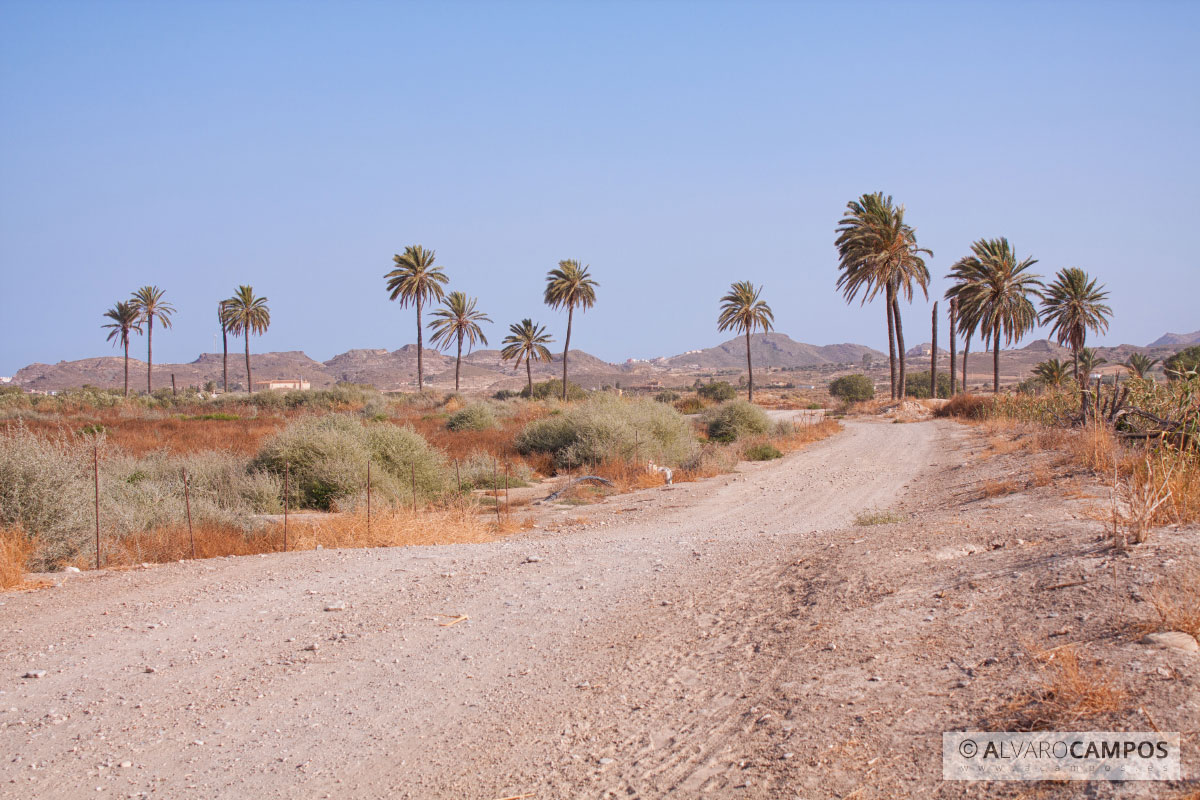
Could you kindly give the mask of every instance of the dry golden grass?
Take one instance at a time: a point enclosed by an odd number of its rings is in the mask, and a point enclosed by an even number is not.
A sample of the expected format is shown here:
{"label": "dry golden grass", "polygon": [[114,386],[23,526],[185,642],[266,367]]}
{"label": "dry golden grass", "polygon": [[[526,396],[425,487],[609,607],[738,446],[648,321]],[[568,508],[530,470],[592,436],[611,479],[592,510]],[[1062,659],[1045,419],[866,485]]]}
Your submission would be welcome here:
{"label": "dry golden grass", "polygon": [[985,482],[982,488],[982,498],[988,498],[1007,495],[1018,492],[1022,487],[1012,480],[990,480]]}
{"label": "dry golden grass", "polygon": [[1083,721],[1126,710],[1129,694],[1120,686],[1115,672],[1095,662],[1085,662],[1071,645],[1035,654],[1037,686],[1020,694],[1001,709],[999,723],[1011,730],[1075,730],[1071,726]]}
{"label": "dry golden grass", "polygon": [[5,432],[22,423],[30,432],[42,435],[54,435],[77,432],[89,426],[103,426],[111,443],[136,456],[163,449],[173,454],[184,454],[204,451],[222,451],[245,455],[254,455],[263,441],[287,423],[284,416],[255,416],[232,420],[195,418],[185,416],[159,416],[149,413],[144,416],[128,417],[116,409],[82,415],[69,415],[48,419],[6,420],[0,424],[0,432]]}
{"label": "dry golden grass", "polygon": [[9,529],[0,529],[0,590],[20,588],[25,585],[25,574],[28,560],[34,551],[34,541],[19,528]]}
{"label": "dry golden grass", "polygon": [[1158,618],[1153,627],[1156,631],[1182,631],[1200,639],[1200,562],[1189,562],[1157,581],[1149,596]]}

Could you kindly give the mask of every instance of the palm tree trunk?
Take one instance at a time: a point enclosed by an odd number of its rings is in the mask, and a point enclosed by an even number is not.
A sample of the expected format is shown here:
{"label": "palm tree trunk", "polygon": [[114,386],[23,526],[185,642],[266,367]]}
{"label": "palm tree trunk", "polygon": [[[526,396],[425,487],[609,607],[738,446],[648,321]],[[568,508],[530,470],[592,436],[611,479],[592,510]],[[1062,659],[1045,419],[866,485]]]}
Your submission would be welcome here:
{"label": "palm tree trunk", "polygon": [[147,371],[147,390],[148,394],[152,394],[152,344],[153,316],[149,316],[147,323],[148,324],[147,331],[148,354]]}
{"label": "palm tree trunk", "polygon": [[568,307],[568,324],[563,354],[563,370],[562,399],[565,403],[567,399],[567,383],[568,377],[567,368],[567,364],[573,317],[573,304]]}
{"label": "palm tree trunk", "polygon": [[247,373],[247,390],[248,394],[253,394],[253,386],[251,369],[249,341],[250,332],[248,327],[244,333],[245,339],[245,357]]}
{"label": "palm tree trunk", "polygon": [[893,298],[897,349],[898,353],[899,370],[898,389],[898,398],[903,399],[906,395],[906,360],[901,317],[897,294],[894,291]]}
{"label": "palm tree trunk", "polygon": [[746,348],[748,371],[748,401],[753,403],[753,376],[751,356],[750,328],[746,327]]}
{"label": "palm tree trunk", "polygon": [[128,398],[129,382],[129,343],[128,336],[126,333],[124,340],[124,397]]}
{"label": "palm tree trunk", "polygon": [[890,399],[897,398],[896,387],[897,369],[894,332],[895,328],[893,299],[894,295],[893,287],[889,284],[886,290],[885,301],[887,308],[888,341],[891,390]]}
{"label": "palm tree trunk", "polygon": [[965,339],[962,360],[962,387],[964,393],[968,393],[967,378],[967,370],[968,358],[972,334],[969,329]]}
{"label": "palm tree trunk", "polygon": [[999,363],[1000,341],[1000,326],[997,325],[994,335],[993,360],[994,358],[994,394],[998,394],[1000,381],[999,376]]}
{"label": "palm tree trunk", "polygon": [[223,377],[222,388],[224,393],[228,393],[228,368],[227,364],[228,356],[227,331],[226,325],[222,324],[223,367]]}
{"label": "palm tree trunk", "polygon": [[1079,351],[1076,347],[1072,349],[1073,361],[1073,371],[1076,381],[1082,385],[1079,380]]}
{"label": "palm tree trunk", "polygon": [[417,392],[423,392],[423,344],[421,319],[422,313],[422,304],[420,295],[418,292],[416,299],[417,327],[417,345],[418,349],[417,360],[418,384]]}
{"label": "palm tree trunk", "polygon": [[930,386],[931,399],[937,399],[937,344],[938,338],[937,334],[938,320],[937,310],[938,304],[936,300],[933,305],[932,318],[931,355]]}
{"label": "palm tree trunk", "polygon": [[529,358],[527,356],[526,360],[527,372],[527,376],[529,397],[532,401],[533,397],[533,386],[531,370],[531,363]]}
{"label": "palm tree trunk", "polygon": [[953,397],[957,393],[956,380],[956,355],[957,344],[956,340],[957,332],[957,299],[952,299],[950,303],[949,315],[950,365],[950,396]]}
{"label": "palm tree trunk", "polygon": [[455,392],[459,393],[460,377],[461,353],[463,333],[459,331],[457,339],[457,351],[455,375]]}

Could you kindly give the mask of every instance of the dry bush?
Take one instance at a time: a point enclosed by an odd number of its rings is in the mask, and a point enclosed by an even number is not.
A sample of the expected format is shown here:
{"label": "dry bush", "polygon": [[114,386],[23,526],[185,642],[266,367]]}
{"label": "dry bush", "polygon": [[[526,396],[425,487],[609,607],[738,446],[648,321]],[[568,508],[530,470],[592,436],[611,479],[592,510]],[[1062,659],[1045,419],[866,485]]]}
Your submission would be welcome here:
{"label": "dry bush", "polygon": [[1036,487],[1041,487],[1049,485],[1053,480],[1053,473],[1047,466],[1040,464],[1036,464],[1032,469],[1030,473],[1030,485]]}
{"label": "dry bush", "polygon": [[1017,493],[1021,488],[1014,480],[990,480],[985,482],[982,488],[982,497],[989,498]]}
{"label": "dry bush", "polygon": [[985,418],[989,414],[993,404],[991,399],[978,395],[964,393],[956,395],[934,411],[934,416],[940,418],[953,417],[977,420]]}
{"label": "dry bush", "polygon": [[1150,593],[1150,599],[1158,617],[1154,629],[1160,631],[1182,631],[1200,639],[1200,562],[1193,561],[1185,564],[1167,576],[1159,579]]}
{"label": "dry bush", "polygon": [[787,425],[777,425],[773,431],[769,441],[784,453],[797,451],[812,443],[829,437],[842,430],[842,425],[834,419],[823,418],[819,421],[809,424],[788,423]]}
{"label": "dry bush", "polygon": [[[131,410],[122,408],[83,415],[68,415],[20,420],[29,431],[42,436],[69,434],[94,426],[102,427],[110,443],[133,455],[138,456],[161,450],[174,454],[187,454],[205,451],[220,451],[250,456],[256,453],[262,441],[282,427],[287,420],[281,416],[256,416],[234,419],[213,418],[225,415],[197,413],[189,416],[165,416],[160,412],[135,409],[137,415],[129,416]],[[0,424],[0,433],[15,430],[18,420],[7,420]]]}
{"label": "dry bush", "polygon": [[19,528],[0,529],[0,590],[18,588],[24,585],[27,566],[34,551],[34,541]]}
{"label": "dry bush", "polygon": [[1127,707],[1128,694],[1120,685],[1115,671],[1101,666],[1099,662],[1085,663],[1072,646],[1066,646],[1035,655],[1037,686],[1018,695],[1002,707],[1000,723],[1008,730],[1076,730],[1072,726],[1082,721],[1122,711]]}

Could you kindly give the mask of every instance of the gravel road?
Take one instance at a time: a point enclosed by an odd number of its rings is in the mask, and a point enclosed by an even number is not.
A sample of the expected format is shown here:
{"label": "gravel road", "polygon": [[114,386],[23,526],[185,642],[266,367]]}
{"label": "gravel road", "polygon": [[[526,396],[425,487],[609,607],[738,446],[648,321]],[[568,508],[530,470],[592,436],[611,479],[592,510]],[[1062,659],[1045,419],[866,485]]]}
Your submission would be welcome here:
{"label": "gravel road", "polygon": [[[397,549],[322,551],[196,561],[128,571],[85,574],[50,590],[0,596],[0,798],[114,797],[395,798],[772,797],[829,796],[840,775],[847,790],[860,784],[867,759],[828,766],[821,730],[845,742],[857,713],[838,692],[873,686],[889,715],[869,718],[882,738],[914,701],[899,686],[929,655],[916,641],[908,664],[875,665],[871,662],[924,613],[924,599],[904,605],[870,591],[888,573],[879,539],[895,536],[880,529],[868,544],[851,524],[856,513],[871,508],[904,509],[929,474],[951,475],[960,467],[966,434],[954,423],[893,424],[848,420],[843,432],[774,463],[745,465],[737,475],[616,496],[601,505],[547,512],[550,527],[489,544]],[[895,604],[878,631],[869,616],[838,632],[850,596]],[[941,560],[908,556],[904,567],[918,584]],[[912,778],[941,772],[928,757]]]}

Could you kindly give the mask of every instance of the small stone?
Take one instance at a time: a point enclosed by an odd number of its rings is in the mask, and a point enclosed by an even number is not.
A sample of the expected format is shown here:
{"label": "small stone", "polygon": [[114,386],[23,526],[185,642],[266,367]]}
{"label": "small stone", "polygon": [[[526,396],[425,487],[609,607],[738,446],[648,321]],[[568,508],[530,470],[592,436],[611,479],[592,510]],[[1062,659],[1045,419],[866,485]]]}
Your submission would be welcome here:
{"label": "small stone", "polygon": [[128,768],[132,767],[132,762],[130,761],[124,761],[119,764],[123,768]]}
{"label": "small stone", "polygon": [[1148,634],[1140,641],[1144,644],[1192,653],[1200,651],[1200,642],[1194,637],[1187,633],[1179,631],[1170,631],[1168,632],[1158,632]]}
{"label": "small stone", "polygon": [[306,651],[316,652],[319,648],[319,644],[314,643],[302,648]]}
{"label": "small stone", "polygon": [[147,666],[144,668],[144,672],[147,673],[152,674],[157,672],[156,668],[152,666]]}
{"label": "small stone", "polygon": [[346,607],[344,603],[335,603],[324,606],[324,611],[329,612],[343,611]]}
{"label": "small stone", "polygon": [[614,763],[614,759],[609,757],[599,758],[598,763],[603,766]]}
{"label": "small stone", "polygon": [[533,555],[526,557],[524,564],[525,563],[537,563],[542,561],[542,558],[540,556]]}
{"label": "small stone", "polygon": [[69,573],[80,573],[81,571],[79,568],[72,566],[65,567],[65,571]]}
{"label": "small stone", "polygon": [[872,676],[868,678],[869,683],[870,682],[881,682],[882,680],[883,679],[879,676]]}
{"label": "small stone", "polygon": [[46,676],[47,672],[46,670],[32,670],[25,673],[22,677],[29,679],[38,679],[42,678]]}

